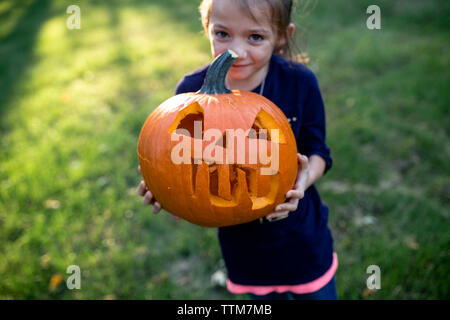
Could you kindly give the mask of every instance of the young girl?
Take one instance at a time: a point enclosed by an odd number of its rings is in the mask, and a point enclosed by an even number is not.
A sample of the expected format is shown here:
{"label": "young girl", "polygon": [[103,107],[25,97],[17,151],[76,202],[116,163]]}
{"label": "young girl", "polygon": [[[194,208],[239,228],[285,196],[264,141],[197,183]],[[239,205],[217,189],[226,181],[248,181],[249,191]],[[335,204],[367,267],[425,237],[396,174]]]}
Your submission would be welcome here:
{"label": "young girl", "polygon": [[[292,0],[203,0],[200,6],[202,22],[209,39],[214,58],[229,48],[239,56],[226,75],[227,88],[246,90],[261,94],[276,104],[286,114],[297,141],[299,170],[294,188],[286,194],[288,201],[277,206],[275,211],[263,219],[239,225],[218,228],[218,233],[220,245],[228,274],[227,286],[229,291],[237,294],[248,293],[252,299],[337,299],[334,275],[337,268],[337,256],[333,251],[333,241],[328,225],[328,209],[322,202],[314,184],[332,165],[329,149],[325,143],[325,118],[324,107],[317,79],[311,70],[300,64],[287,60],[295,27],[291,20]],[[209,65],[183,77],[176,89],[176,94],[199,91]],[[143,204],[153,204],[153,213],[159,212],[161,207],[142,180],[137,191],[143,198]]]}

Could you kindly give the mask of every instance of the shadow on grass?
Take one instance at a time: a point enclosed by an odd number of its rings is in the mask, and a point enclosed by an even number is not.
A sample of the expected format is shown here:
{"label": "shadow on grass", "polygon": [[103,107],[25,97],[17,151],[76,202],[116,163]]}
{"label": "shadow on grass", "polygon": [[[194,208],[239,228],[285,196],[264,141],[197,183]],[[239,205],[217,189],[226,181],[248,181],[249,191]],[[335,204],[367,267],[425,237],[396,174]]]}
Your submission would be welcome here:
{"label": "shadow on grass", "polygon": [[[50,17],[49,0],[35,0],[27,6],[22,16],[15,23],[15,25],[10,32],[0,39],[0,85],[1,89],[0,94],[0,119],[4,118],[3,115],[7,109],[15,92],[28,68],[33,64],[34,52],[34,47],[39,31],[43,24]],[[18,6],[24,4],[20,2],[15,2],[13,7],[10,11],[19,9]],[[3,131],[4,122],[0,121],[0,130]]]}

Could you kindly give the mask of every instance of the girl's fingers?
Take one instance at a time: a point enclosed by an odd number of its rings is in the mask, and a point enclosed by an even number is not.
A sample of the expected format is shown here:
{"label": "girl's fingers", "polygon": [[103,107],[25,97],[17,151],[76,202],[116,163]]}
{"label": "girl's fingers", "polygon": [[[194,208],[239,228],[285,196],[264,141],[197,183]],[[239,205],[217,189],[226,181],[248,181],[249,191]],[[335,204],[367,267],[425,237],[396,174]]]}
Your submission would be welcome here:
{"label": "girl's fingers", "polygon": [[153,212],[155,214],[159,213],[160,209],[161,211],[161,206],[159,202],[155,202],[153,205],[152,213]]}
{"label": "girl's fingers", "polygon": [[268,215],[266,217],[268,220],[276,218],[287,217],[289,215],[289,211],[281,211],[279,212],[275,212]]}
{"label": "girl's fingers", "polygon": [[298,199],[302,199],[304,196],[304,192],[300,190],[293,189],[293,190],[288,191],[286,194],[286,198],[293,200],[291,199],[295,198]]}
{"label": "girl's fingers", "polygon": [[291,212],[297,210],[299,201],[299,199],[295,198],[293,198],[289,201],[279,205],[275,208],[275,212],[272,213],[267,216],[267,219],[275,218],[280,217],[285,217]]}
{"label": "girl's fingers", "polygon": [[[152,205],[153,203],[152,213],[156,214],[160,212],[162,208],[160,203],[155,200],[152,193],[151,192],[147,187],[144,181],[141,181],[136,191],[138,195],[143,196],[142,203],[145,205]],[[140,165],[138,168],[140,172]]]}
{"label": "girl's fingers", "polygon": [[303,155],[302,155],[299,153],[297,153],[297,157],[300,168],[302,171],[307,169],[309,164],[309,160],[307,156]]}
{"label": "girl's fingers", "polygon": [[141,181],[137,189],[136,190],[137,194],[141,196],[144,196],[145,194],[148,190],[144,181]]}
{"label": "girl's fingers", "polygon": [[297,210],[298,204],[298,200],[297,203],[287,203],[280,205],[280,207],[275,212],[283,211],[287,211],[291,212]]}
{"label": "girl's fingers", "polygon": [[152,204],[153,200],[154,201],[152,193],[148,190],[143,197],[142,202],[144,205],[148,205]]}
{"label": "girl's fingers", "polygon": [[300,199],[296,198],[291,198],[287,203],[296,207],[297,207]]}
{"label": "girl's fingers", "polygon": [[309,166],[309,162],[308,157],[305,156],[300,154],[301,153],[297,153],[298,166],[299,166],[296,179],[295,185],[295,189],[299,189],[300,183],[303,177],[305,172],[307,172],[307,170]]}
{"label": "girl's fingers", "polygon": [[297,210],[299,199],[294,198],[289,201],[279,205],[275,208],[275,212],[284,211],[293,211]]}
{"label": "girl's fingers", "polygon": [[142,180],[137,189],[137,193],[142,196],[143,196],[142,203],[145,205],[153,205],[152,212],[152,213],[156,214],[160,212],[162,208],[160,203],[155,200],[151,191],[146,188],[144,181],[143,182]]}

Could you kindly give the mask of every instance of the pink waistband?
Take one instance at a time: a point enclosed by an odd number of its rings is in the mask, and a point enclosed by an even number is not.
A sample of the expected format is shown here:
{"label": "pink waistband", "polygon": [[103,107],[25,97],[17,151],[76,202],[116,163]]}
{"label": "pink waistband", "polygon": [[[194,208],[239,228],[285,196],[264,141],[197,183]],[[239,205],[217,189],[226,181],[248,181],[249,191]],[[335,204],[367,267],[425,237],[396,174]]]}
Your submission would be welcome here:
{"label": "pink waistband", "polygon": [[310,282],[302,284],[294,285],[286,285],[264,286],[254,286],[242,285],[236,284],[227,279],[227,286],[228,290],[232,293],[238,294],[247,293],[252,293],[258,295],[265,295],[273,291],[280,293],[289,291],[298,294],[302,294],[311,293],[319,290],[327,284],[333,277],[337,269],[338,265],[338,261],[337,254],[333,252],[333,260],[330,268],[320,277]]}

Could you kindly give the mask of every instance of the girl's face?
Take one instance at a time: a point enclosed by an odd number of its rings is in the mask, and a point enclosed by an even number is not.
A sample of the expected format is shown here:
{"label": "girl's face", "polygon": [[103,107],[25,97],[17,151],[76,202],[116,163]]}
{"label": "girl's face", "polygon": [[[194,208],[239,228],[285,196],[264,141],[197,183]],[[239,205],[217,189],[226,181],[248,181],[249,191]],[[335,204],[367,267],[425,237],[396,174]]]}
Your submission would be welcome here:
{"label": "girl's face", "polygon": [[212,6],[209,20],[208,31],[209,38],[213,55],[215,57],[228,49],[235,51],[239,56],[226,75],[229,89],[237,89],[251,90],[259,84],[267,73],[270,59],[275,47],[280,44],[270,20],[270,10],[265,3],[257,4],[257,1],[252,7],[252,12],[257,21],[256,21],[244,10],[239,5],[237,1],[225,0],[215,0]]}

